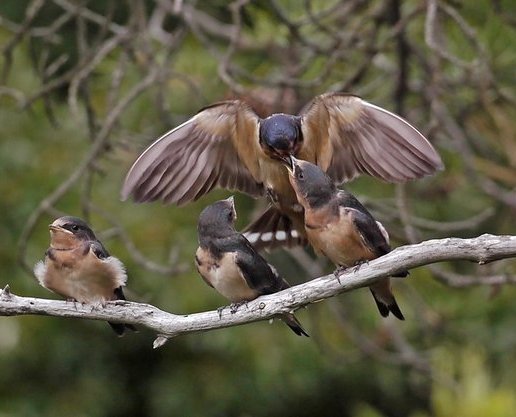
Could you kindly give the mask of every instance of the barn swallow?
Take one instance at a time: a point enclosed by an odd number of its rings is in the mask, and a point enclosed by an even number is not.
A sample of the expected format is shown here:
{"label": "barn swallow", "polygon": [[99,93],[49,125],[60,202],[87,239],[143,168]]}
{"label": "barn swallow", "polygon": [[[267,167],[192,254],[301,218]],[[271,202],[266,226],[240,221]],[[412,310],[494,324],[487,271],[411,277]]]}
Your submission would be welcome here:
{"label": "barn swallow", "polygon": [[255,197],[270,196],[271,206],[257,220],[247,227],[247,236],[253,236],[253,243],[267,245],[264,234],[274,237],[277,232],[285,231],[288,240],[296,234],[304,235],[302,207],[298,203],[281,160],[289,155],[317,164],[337,185],[349,181],[361,174],[368,174],[389,182],[402,182],[432,174],[443,167],[440,157],[425,137],[404,119],[356,96],[338,93],[326,93],[314,98],[299,115],[277,114],[261,119],[249,105],[239,100],[219,102],[204,108],[186,122],[166,133],[149,146],[138,158],[127,173],[121,194],[123,200],[131,196],[137,202],[160,200],[181,205],[197,199],[215,187],[241,191]]}
{"label": "barn swallow", "polygon": [[[317,166],[309,162],[299,160],[293,157],[286,157],[284,161],[288,169],[290,181],[300,203],[304,208],[304,223],[308,240],[318,253],[328,258],[335,264],[340,268],[357,267],[361,264],[391,252],[388,235],[382,224],[377,222],[369,212],[351,193],[337,188],[332,180]],[[385,317],[391,313],[400,320],[405,319],[391,291],[389,277],[369,286],[381,315]],[[408,276],[408,271],[402,271],[392,276],[403,277]]]}
{"label": "barn swallow", "polygon": [[[198,225],[199,246],[196,252],[195,261],[198,272],[207,284],[215,289],[222,295],[231,301],[233,313],[241,303],[253,300],[262,295],[271,294],[291,287],[263,257],[259,255],[247,239],[240,233],[236,231],[234,225],[236,213],[232,196],[228,199],[219,201],[205,208],[200,215]],[[292,313],[282,314],[281,319],[298,335],[309,336]]]}
{"label": "barn swallow", "polygon": [[[120,260],[110,255],[95,235],[91,228],[81,219],[69,216],[57,218],[49,227],[51,240],[50,245],[46,252],[44,261],[39,261],[34,268],[35,275],[41,285],[69,300],[96,305],[105,305],[106,301],[117,300],[125,300],[122,288],[126,284],[127,278],[124,266]],[[118,335],[122,336],[127,329],[135,330],[134,325],[108,322]]]}

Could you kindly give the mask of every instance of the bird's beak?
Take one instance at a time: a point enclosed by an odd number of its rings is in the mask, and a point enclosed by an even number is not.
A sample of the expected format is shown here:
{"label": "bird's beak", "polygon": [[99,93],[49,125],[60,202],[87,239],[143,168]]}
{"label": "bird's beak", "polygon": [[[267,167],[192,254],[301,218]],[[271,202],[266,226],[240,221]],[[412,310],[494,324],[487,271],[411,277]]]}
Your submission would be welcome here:
{"label": "bird's beak", "polygon": [[234,202],[234,196],[231,196],[224,201],[227,201],[229,203],[232,208],[234,220],[238,219],[237,218],[237,215]]}
{"label": "bird's beak", "polygon": [[230,203],[231,206],[234,207],[234,196],[230,196],[230,197],[223,201],[228,201],[226,202]]}
{"label": "bird's beak", "polygon": [[52,224],[49,225],[49,230],[52,232],[62,232],[72,234],[72,232],[68,230],[63,228],[63,227]]}
{"label": "bird's beak", "polygon": [[281,161],[286,167],[290,173],[293,173],[293,170],[294,166],[293,161],[295,158],[289,155],[285,155],[287,156],[281,156],[280,159]]}

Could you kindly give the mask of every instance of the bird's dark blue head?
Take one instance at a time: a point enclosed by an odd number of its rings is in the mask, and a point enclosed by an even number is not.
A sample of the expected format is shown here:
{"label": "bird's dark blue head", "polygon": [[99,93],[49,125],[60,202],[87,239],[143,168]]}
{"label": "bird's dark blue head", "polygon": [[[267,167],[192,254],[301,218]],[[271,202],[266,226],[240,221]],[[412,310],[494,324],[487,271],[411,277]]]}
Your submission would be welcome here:
{"label": "bird's dark blue head", "polygon": [[301,118],[297,116],[282,114],[274,114],[260,122],[259,135],[259,139],[260,145],[265,153],[270,157],[276,159],[280,159],[283,157],[296,154],[302,144],[303,138],[301,128]]}

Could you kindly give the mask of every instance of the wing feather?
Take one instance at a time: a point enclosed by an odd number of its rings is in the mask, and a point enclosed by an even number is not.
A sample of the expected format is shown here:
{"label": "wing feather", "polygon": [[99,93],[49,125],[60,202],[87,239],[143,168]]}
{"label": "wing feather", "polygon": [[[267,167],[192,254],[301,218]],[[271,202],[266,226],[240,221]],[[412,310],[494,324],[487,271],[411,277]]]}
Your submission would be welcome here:
{"label": "wing feather", "polygon": [[217,186],[241,191],[255,197],[263,195],[262,178],[256,156],[259,150],[258,135],[259,118],[248,105],[238,100],[215,103],[203,109],[189,120],[165,134],[153,143],[140,155],[127,174],[122,190],[122,199],[127,199],[130,195],[137,202],[160,200],[168,203],[183,204],[197,199]]}
{"label": "wing feather", "polygon": [[355,96],[336,93],[327,93],[315,98],[302,115],[302,129],[306,150],[315,150],[315,156],[311,158],[338,183],[349,181],[358,175],[365,173],[390,182],[401,182],[429,175],[443,168],[440,157],[428,140],[415,128],[399,116]]}

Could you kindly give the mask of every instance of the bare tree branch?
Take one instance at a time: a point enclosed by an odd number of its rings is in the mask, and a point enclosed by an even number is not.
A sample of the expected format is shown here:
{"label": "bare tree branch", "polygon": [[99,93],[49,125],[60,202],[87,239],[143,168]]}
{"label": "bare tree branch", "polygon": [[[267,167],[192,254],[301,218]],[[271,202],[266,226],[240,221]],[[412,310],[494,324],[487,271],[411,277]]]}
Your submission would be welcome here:
{"label": "bare tree branch", "polygon": [[[124,301],[110,302],[103,308],[96,308],[89,305],[59,301],[16,296],[11,294],[8,285],[0,294],[0,316],[30,315],[43,315],[124,322],[147,327],[160,334],[153,345],[158,348],[169,338],[188,333],[205,331],[239,325],[272,318],[282,313],[293,311],[309,304],[333,297],[341,293],[368,286],[382,278],[389,276],[403,269],[410,269],[420,266],[442,261],[459,260],[467,260],[483,264],[502,259],[516,257],[516,236],[485,234],[471,239],[448,238],[423,242],[419,244],[400,247],[388,254],[367,264],[362,265],[358,271],[354,268],[346,270],[338,279],[332,274],[320,277],[272,295],[263,296],[242,306],[234,315],[226,308],[222,312],[214,311],[181,315],[169,313],[150,305]],[[505,283],[516,283],[514,277],[507,276]],[[488,280],[487,284],[491,284],[493,280]]]}

